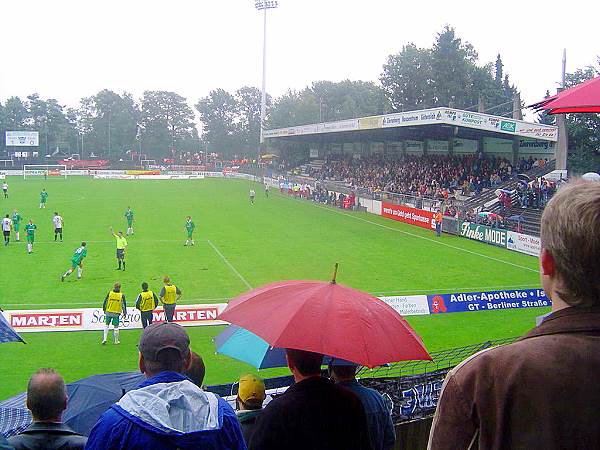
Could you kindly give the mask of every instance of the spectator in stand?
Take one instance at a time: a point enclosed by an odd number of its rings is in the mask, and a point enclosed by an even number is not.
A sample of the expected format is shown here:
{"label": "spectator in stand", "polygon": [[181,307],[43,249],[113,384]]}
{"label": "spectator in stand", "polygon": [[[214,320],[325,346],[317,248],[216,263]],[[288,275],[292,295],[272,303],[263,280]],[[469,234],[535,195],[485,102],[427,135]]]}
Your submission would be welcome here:
{"label": "spectator in stand", "polygon": [[200,449],[198,448],[245,450],[245,446],[240,426],[233,410],[226,401],[212,393],[204,391],[189,380],[184,374],[190,365],[192,356],[189,346],[189,338],[184,328],[172,322],[151,324],[143,330],[138,347],[140,371],[148,378],[136,389],[128,392],[101,416],[91,432],[86,449],[99,450],[124,449],[135,450]]}
{"label": "spectator in stand", "polygon": [[250,374],[242,376],[239,381],[239,385],[238,394],[236,400],[236,414],[241,426],[245,442],[248,444],[254,431],[255,425],[258,418],[263,409],[263,403],[266,397],[264,382],[259,378]]}
{"label": "spectator in stand", "polygon": [[541,223],[540,279],[543,289],[552,302],[552,313],[538,326],[514,343],[482,351],[451,370],[443,384],[429,439],[429,449],[542,449],[546,450],[598,448],[600,440],[600,422],[597,417],[600,400],[600,385],[596,382],[600,368],[600,353],[597,348],[600,337],[600,200],[600,183],[578,181],[562,187],[550,201],[543,213]]}
{"label": "spectator in stand", "polygon": [[367,421],[370,444],[372,450],[388,450],[393,448],[395,444],[395,432],[391,416],[391,406],[380,393],[373,389],[368,388],[360,384],[356,379],[356,373],[357,365],[346,361],[334,359],[329,363],[329,370],[332,378],[336,384],[352,391],[361,401],[365,410]]}
{"label": "spectator in stand", "polygon": [[188,369],[184,371],[184,375],[185,375],[198,387],[202,388],[205,375],[205,365],[201,356],[196,353],[192,351],[191,354],[191,361],[190,365]]}
{"label": "spectator in stand", "polygon": [[295,383],[283,394],[269,403],[263,411],[257,422],[249,446],[249,450],[355,450],[370,449],[365,412],[361,402],[354,393],[344,388],[337,386],[331,381],[321,376],[321,367],[324,355],[300,350],[285,349],[288,366],[294,377]]}
{"label": "spectator in stand", "polygon": [[68,449],[75,450],[84,449],[88,438],[77,433],[62,422],[62,414],[66,410],[68,400],[66,388],[63,378],[51,368],[43,368],[33,374],[28,383],[26,405],[32,415],[33,423],[19,435],[9,438],[9,443],[17,450],[42,449]]}

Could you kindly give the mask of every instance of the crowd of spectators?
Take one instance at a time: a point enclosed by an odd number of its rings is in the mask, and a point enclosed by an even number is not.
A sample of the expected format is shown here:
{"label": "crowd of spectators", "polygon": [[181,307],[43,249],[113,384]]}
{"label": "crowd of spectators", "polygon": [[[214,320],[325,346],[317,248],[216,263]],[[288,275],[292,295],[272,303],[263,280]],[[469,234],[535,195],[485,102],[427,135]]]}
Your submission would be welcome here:
{"label": "crowd of spectators", "polygon": [[334,155],[329,157],[320,169],[311,168],[309,174],[317,179],[345,182],[355,188],[364,188],[374,192],[383,192],[418,194],[428,197],[442,196],[444,191],[451,193],[459,189],[464,195],[477,194],[484,188],[491,188],[500,184],[510,178],[513,173],[513,166],[506,158],[489,157],[478,154],[461,156],[443,155],[404,155],[390,156],[376,155],[360,158],[341,157]]}
{"label": "crowd of spectators", "polygon": [[546,165],[546,159],[522,158],[515,167],[508,159],[496,156],[489,156],[480,153],[469,155],[373,155],[361,158],[339,155],[329,155],[321,166],[307,165],[307,174],[317,180],[343,182],[355,189],[366,189],[373,193],[384,192],[418,195],[431,198],[442,198],[457,192],[465,196],[477,195],[485,188],[493,188],[508,180],[518,172],[524,172],[536,167]]}

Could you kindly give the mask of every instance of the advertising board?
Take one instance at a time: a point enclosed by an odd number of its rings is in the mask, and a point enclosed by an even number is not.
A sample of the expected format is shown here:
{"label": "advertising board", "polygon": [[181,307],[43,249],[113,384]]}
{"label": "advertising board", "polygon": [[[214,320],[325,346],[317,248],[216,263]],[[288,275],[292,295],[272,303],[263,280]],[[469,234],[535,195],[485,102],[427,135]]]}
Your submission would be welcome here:
{"label": "advertising board", "polygon": [[382,205],[382,216],[413,225],[429,229],[435,229],[434,213],[430,211],[427,211],[406,206],[404,206],[383,202]]}
{"label": "advertising board", "polygon": [[507,248],[511,250],[537,257],[538,257],[541,251],[541,241],[540,237],[534,236],[518,233],[511,231],[507,231]]}
{"label": "advertising board", "polygon": [[459,312],[478,311],[499,310],[536,307],[551,307],[551,301],[542,289],[527,289],[525,290],[509,290],[465,293],[443,294],[428,295],[428,300],[430,312],[432,314]]}
{"label": "advertising board", "polygon": [[460,236],[497,246],[505,248],[507,247],[507,230],[492,228],[491,227],[469,222],[463,222],[460,228],[459,233]]}
{"label": "advertising board", "polygon": [[407,296],[389,296],[379,297],[380,299],[393,308],[402,316],[417,315],[427,315],[430,313],[426,295],[411,295]]}
{"label": "advertising board", "polygon": [[[28,332],[79,331],[104,329],[104,311],[100,308],[80,308],[76,309],[19,310],[7,310],[2,313],[13,328],[19,333]],[[178,305],[175,314],[175,321],[183,326],[222,325],[226,323],[217,319],[217,315],[227,306],[223,303],[213,304]],[[120,329],[129,329],[142,328],[140,314],[137,309],[129,308],[127,315],[121,320]],[[164,312],[161,307],[153,312],[154,321],[160,322],[165,320]]]}

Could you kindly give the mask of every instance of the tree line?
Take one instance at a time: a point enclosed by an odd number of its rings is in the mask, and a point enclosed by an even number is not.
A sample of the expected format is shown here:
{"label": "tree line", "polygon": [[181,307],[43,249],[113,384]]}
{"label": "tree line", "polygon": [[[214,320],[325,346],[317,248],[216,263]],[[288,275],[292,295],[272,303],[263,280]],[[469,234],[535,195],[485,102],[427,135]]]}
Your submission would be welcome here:
{"label": "tree line", "polygon": [[[259,143],[261,93],[258,88],[245,86],[233,92],[217,88],[196,102],[193,110],[185,98],[174,92],[162,91],[146,91],[138,101],[128,92],[119,94],[109,90],[103,90],[92,96],[82,98],[77,108],[64,107],[55,99],[43,99],[36,93],[24,99],[13,97],[0,104],[0,131],[11,130],[37,130],[40,134],[40,151],[45,154],[62,153],[79,153],[83,158],[92,154],[113,159],[126,157],[127,152],[140,151],[153,159],[169,156],[174,152],[216,152],[228,155],[256,155]],[[458,37],[454,28],[447,26],[435,36],[432,47],[420,48],[409,42],[397,54],[389,55],[383,67],[379,82],[343,80],[339,82],[317,81],[299,91],[289,90],[277,98],[267,97],[266,128],[273,128],[344,119],[439,106],[476,110],[480,99],[493,115],[511,115],[512,100],[517,90],[510,80],[499,54],[496,61],[480,65],[475,47]],[[202,133],[198,132],[195,121],[196,113],[202,126]]]}

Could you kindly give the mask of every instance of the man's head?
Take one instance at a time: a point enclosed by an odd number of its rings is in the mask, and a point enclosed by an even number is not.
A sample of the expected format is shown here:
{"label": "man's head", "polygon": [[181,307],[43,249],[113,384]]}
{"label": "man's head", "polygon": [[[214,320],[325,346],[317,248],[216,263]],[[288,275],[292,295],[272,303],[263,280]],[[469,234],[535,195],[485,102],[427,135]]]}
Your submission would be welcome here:
{"label": "man's head", "polygon": [[[541,239],[540,274],[543,288],[553,301],[553,310],[566,306],[591,306],[600,305],[600,232],[600,182],[574,181],[560,189],[550,201],[543,212],[541,223]],[[562,306],[560,301],[567,304]]]}
{"label": "man's head", "polygon": [[187,220],[190,221],[191,220],[191,216],[187,216]]}
{"label": "man's head", "polygon": [[264,382],[259,378],[250,374],[240,376],[238,394],[236,401],[239,410],[254,410],[261,409],[266,396]]}
{"label": "man's head", "polygon": [[347,361],[343,360],[333,359],[329,364],[328,368],[330,375],[336,383],[344,381],[351,381],[355,379],[357,364]]}
{"label": "man's head", "polygon": [[202,387],[205,375],[205,366],[202,357],[196,353],[192,351],[191,354],[191,359],[189,367],[184,373],[193,383],[199,387]]}
{"label": "man's head", "polygon": [[31,411],[34,421],[61,422],[63,412],[66,408],[68,399],[65,384],[63,378],[51,368],[42,368],[33,374],[28,383],[26,406]]}
{"label": "man's head", "polygon": [[82,247],[85,247],[87,245],[85,241],[84,240],[81,244]]}
{"label": "man's head", "polygon": [[113,287],[113,291],[115,292],[119,292],[121,288],[121,284],[118,282],[116,282]]}
{"label": "man's head", "polygon": [[123,237],[123,232],[122,231],[118,231],[118,235],[119,237]]}
{"label": "man's head", "polygon": [[147,291],[148,289],[148,283],[146,282],[142,282],[141,286],[143,291]]}
{"label": "man's head", "polygon": [[167,276],[165,276],[163,280],[165,285],[169,285],[171,282],[170,278]]}
{"label": "man's head", "polygon": [[293,374],[296,381],[309,377],[320,375],[323,358],[322,354],[293,349],[286,349],[286,358],[288,365],[288,367]]}
{"label": "man's head", "polygon": [[184,328],[177,324],[166,322],[152,324],[145,328],[140,339],[138,347],[140,353],[139,368],[148,377],[152,377],[163,371],[171,371],[180,373],[184,373],[189,367],[191,363],[191,354],[189,346],[190,342],[189,337]]}
{"label": "man's head", "polygon": [[58,212],[54,212],[54,216],[58,216]]}

